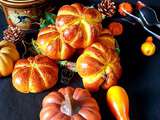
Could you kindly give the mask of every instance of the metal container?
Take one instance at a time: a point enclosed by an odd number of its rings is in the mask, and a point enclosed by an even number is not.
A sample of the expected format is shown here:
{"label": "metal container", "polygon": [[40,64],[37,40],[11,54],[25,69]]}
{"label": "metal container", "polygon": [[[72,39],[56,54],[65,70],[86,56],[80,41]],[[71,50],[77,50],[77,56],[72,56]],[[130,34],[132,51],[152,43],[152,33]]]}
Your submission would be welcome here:
{"label": "metal container", "polygon": [[5,14],[5,15],[8,25],[15,26],[17,26],[23,30],[29,30],[36,29],[38,27],[37,24],[35,24],[39,19],[40,17],[44,15],[45,9],[48,8],[48,0],[0,0],[0,3],[2,7]]}

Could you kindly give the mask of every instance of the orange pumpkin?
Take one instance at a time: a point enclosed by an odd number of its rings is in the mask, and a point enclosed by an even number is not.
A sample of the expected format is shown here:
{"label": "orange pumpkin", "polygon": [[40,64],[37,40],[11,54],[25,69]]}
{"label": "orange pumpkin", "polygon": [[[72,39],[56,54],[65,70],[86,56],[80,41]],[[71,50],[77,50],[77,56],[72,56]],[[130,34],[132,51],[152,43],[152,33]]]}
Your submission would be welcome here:
{"label": "orange pumpkin", "polygon": [[82,5],[78,3],[74,3],[76,4],[69,5],[65,5],[60,8],[57,15],[56,22],[56,27],[59,32],[60,32],[61,36],[64,40],[64,41],[74,48],[85,48],[92,44],[95,41],[98,34],[101,30],[101,27],[102,17],[100,12],[94,8],[91,8],[85,7]]}
{"label": "orange pumpkin", "polygon": [[0,43],[0,77],[4,77],[10,75],[12,73],[15,62],[20,58],[19,54],[14,44],[8,41],[4,40],[3,39]]}
{"label": "orange pumpkin", "polygon": [[101,43],[100,42],[96,42],[89,47],[85,49],[83,53],[81,54],[77,60],[76,64],[76,68],[80,76],[82,77],[83,81],[84,87],[90,90],[91,91],[97,91],[101,85],[104,89],[108,89],[111,86],[115,84],[117,84],[117,80],[120,78],[121,74],[121,68],[120,61],[119,57],[115,51],[115,50],[107,48]]}
{"label": "orange pumpkin", "polygon": [[67,88],[62,88],[57,91],[59,92],[52,92],[44,98],[42,105],[42,109],[40,113],[40,120],[79,120],[101,120],[101,117],[99,112],[99,108],[95,99],[92,98],[90,94],[87,90],[81,88],[77,88],[75,89],[71,87],[65,87]]}
{"label": "orange pumpkin", "polygon": [[73,54],[75,50],[75,49],[70,46],[63,41],[60,37],[60,35],[58,31],[57,30],[54,25],[49,25],[48,27],[41,29],[38,35],[38,38],[36,42],[37,48],[40,52],[40,53],[49,57],[54,60],[62,60],[70,58]]}
{"label": "orange pumpkin", "polygon": [[16,64],[15,65],[12,75],[12,82],[14,87],[19,91],[23,93],[28,93],[30,92],[35,93],[40,92],[44,90],[48,89],[54,86],[56,83],[58,79],[58,67],[56,63],[47,57],[42,55],[38,55],[34,57],[30,57],[26,59],[22,59],[18,60]]}

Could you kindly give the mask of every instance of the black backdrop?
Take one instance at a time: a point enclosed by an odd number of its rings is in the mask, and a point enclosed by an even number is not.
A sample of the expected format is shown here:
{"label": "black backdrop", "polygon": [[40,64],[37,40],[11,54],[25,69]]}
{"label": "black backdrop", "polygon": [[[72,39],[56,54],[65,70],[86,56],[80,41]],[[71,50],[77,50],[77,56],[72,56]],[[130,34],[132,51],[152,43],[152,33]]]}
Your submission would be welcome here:
{"label": "black backdrop", "polygon": [[[156,54],[151,57],[146,57],[141,54],[140,47],[141,45],[149,34],[144,31],[139,25],[133,26],[127,23],[123,23],[125,26],[125,31],[121,37],[117,38],[120,46],[121,51],[120,58],[121,56],[121,61],[123,68],[123,75],[118,84],[125,88],[128,93],[130,101],[130,112],[131,120],[160,120],[160,76],[159,78],[160,72],[160,43],[156,38],[154,41],[156,45],[157,49]],[[41,108],[41,102],[44,96],[51,91],[60,87],[62,85],[57,85],[56,87],[42,93],[38,94],[22,94],[16,91],[12,86],[10,77],[5,77],[7,78],[0,79],[0,120],[39,120],[39,112]],[[97,100],[100,106],[103,120],[114,120],[114,118],[108,109],[105,103],[105,92],[101,89],[100,92],[92,94]],[[0,29],[2,34],[2,30],[6,28],[6,24],[1,10],[0,13]],[[152,0],[142,0],[149,5],[155,6],[160,6],[160,1]],[[77,82],[71,83],[72,86],[81,86],[78,79]],[[98,2],[93,0],[86,1],[85,2],[86,4],[96,2],[94,3]],[[160,9],[156,8],[157,14]],[[62,0],[62,2],[69,2],[66,0]],[[107,21],[103,23],[107,25]]]}

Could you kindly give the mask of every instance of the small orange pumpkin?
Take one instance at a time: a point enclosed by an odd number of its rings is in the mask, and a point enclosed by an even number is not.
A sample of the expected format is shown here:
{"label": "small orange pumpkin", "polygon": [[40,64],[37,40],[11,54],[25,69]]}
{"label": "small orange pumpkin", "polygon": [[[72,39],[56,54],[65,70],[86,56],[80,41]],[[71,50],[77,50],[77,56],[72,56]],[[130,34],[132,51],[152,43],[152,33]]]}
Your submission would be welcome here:
{"label": "small orange pumpkin", "polygon": [[13,70],[14,64],[20,57],[18,52],[14,44],[8,41],[4,40],[3,39],[0,43],[0,77],[4,77],[9,75],[11,74]]}
{"label": "small orange pumpkin", "polygon": [[97,103],[95,99],[92,98],[90,94],[86,89],[79,88],[65,87],[67,88],[62,88],[57,91],[59,92],[52,92],[43,99],[42,108],[41,112],[40,113],[40,120],[79,120],[101,120],[101,116],[99,112],[99,108]]}

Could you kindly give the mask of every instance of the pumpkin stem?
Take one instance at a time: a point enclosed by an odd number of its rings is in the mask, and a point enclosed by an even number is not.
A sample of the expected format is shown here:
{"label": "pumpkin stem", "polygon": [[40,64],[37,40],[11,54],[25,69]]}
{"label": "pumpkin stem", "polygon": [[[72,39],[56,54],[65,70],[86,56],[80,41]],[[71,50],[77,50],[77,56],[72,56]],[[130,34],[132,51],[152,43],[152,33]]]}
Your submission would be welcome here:
{"label": "pumpkin stem", "polygon": [[65,96],[65,100],[62,104],[60,109],[62,113],[67,114],[65,115],[71,116],[77,113],[78,113],[78,112],[80,109],[81,108],[79,103],[75,100],[74,100],[72,96],[66,95]]}
{"label": "pumpkin stem", "polygon": [[148,42],[152,43],[153,41],[153,40],[152,36],[148,36],[150,37],[147,37],[146,42]]}

